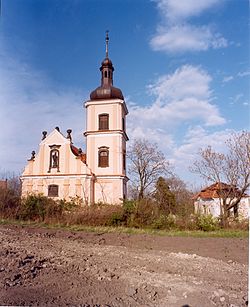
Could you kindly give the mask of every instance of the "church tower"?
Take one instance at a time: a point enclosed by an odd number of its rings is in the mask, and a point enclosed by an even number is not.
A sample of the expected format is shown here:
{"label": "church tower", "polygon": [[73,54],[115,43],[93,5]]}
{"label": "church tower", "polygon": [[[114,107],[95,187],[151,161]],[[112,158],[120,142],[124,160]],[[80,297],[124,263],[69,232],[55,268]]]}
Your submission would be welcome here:
{"label": "church tower", "polygon": [[114,68],[112,62],[109,58],[108,51],[109,36],[107,30],[106,35],[106,56],[102,63],[100,68],[101,74],[101,86],[95,89],[90,95],[90,99],[85,102],[87,122],[86,132],[84,134],[86,137],[86,164],[91,171],[94,177],[94,202],[100,202],[116,204],[121,203],[122,199],[126,198],[127,192],[127,183],[128,179],[126,175],[126,143],[128,139],[126,132],[126,116],[128,112],[124,98],[121,90],[113,86],[113,76]]}

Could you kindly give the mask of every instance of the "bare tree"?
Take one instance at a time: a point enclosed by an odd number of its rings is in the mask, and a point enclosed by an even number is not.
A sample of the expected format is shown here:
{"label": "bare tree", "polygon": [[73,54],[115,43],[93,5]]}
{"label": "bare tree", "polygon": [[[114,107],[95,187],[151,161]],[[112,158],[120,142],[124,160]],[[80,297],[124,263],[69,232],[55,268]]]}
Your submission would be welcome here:
{"label": "bare tree", "polygon": [[144,197],[146,191],[150,189],[156,182],[159,176],[165,175],[170,173],[170,169],[169,162],[165,158],[164,154],[159,150],[157,144],[150,143],[150,142],[144,139],[136,139],[133,143],[129,149],[128,153],[128,157],[130,161],[129,170],[131,179],[135,184],[138,191],[138,198],[141,199]]}
{"label": "bare tree", "polygon": [[207,181],[217,182],[219,188],[218,192],[222,208],[222,214],[225,220],[229,214],[230,209],[234,208],[235,215],[237,215],[237,208],[240,201],[247,191],[250,185],[250,133],[246,131],[243,131],[239,133],[233,133],[230,138],[226,141],[227,153],[219,153],[213,150],[211,146],[199,151],[200,159],[194,162],[194,165],[189,169],[193,172],[198,174]]}

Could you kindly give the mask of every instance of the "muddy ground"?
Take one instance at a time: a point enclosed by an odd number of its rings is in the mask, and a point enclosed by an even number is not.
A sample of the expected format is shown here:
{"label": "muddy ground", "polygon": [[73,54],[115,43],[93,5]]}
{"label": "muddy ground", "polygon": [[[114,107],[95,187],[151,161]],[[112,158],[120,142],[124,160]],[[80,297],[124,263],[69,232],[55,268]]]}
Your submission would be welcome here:
{"label": "muddy ground", "polygon": [[136,306],[179,306],[203,307],[212,306],[247,306],[248,266],[248,239],[167,237],[146,235],[134,235],[114,233],[90,233],[53,230],[15,226],[0,226],[0,305],[19,306],[77,306],[81,307]]}

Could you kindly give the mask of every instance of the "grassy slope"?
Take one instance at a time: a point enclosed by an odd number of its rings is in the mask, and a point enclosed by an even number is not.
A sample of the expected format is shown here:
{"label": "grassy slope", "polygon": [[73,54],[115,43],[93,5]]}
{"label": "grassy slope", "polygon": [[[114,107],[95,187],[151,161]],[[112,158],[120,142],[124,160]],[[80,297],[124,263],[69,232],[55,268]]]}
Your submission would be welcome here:
{"label": "grassy slope", "polygon": [[102,233],[106,233],[110,232],[115,233],[141,234],[143,234],[166,236],[195,237],[211,237],[234,238],[248,238],[249,232],[244,230],[222,229],[214,231],[193,231],[167,230],[142,229],[122,227],[109,227],[95,226],[73,225],[68,226],[60,224],[50,224],[35,222],[28,222],[12,220],[0,219],[0,225],[17,225],[25,227],[41,227],[51,229],[55,229],[77,231],[93,232]]}

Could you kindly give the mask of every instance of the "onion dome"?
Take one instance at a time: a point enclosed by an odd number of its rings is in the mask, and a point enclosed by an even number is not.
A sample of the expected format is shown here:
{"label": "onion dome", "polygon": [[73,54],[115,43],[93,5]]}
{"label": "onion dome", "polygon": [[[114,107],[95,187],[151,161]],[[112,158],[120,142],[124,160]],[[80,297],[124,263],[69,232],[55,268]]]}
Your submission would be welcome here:
{"label": "onion dome", "polygon": [[90,95],[90,100],[105,99],[112,99],[116,98],[124,100],[124,98],[121,90],[120,89],[113,86],[113,74],[114,68],[111,60],[109,59],[108,54],[108,40],[109,42],[108,30],[106,33],[106,56],[104,60],[102,61],[100,69],[102,78],[101,81],[101,86],[92,91]]}

